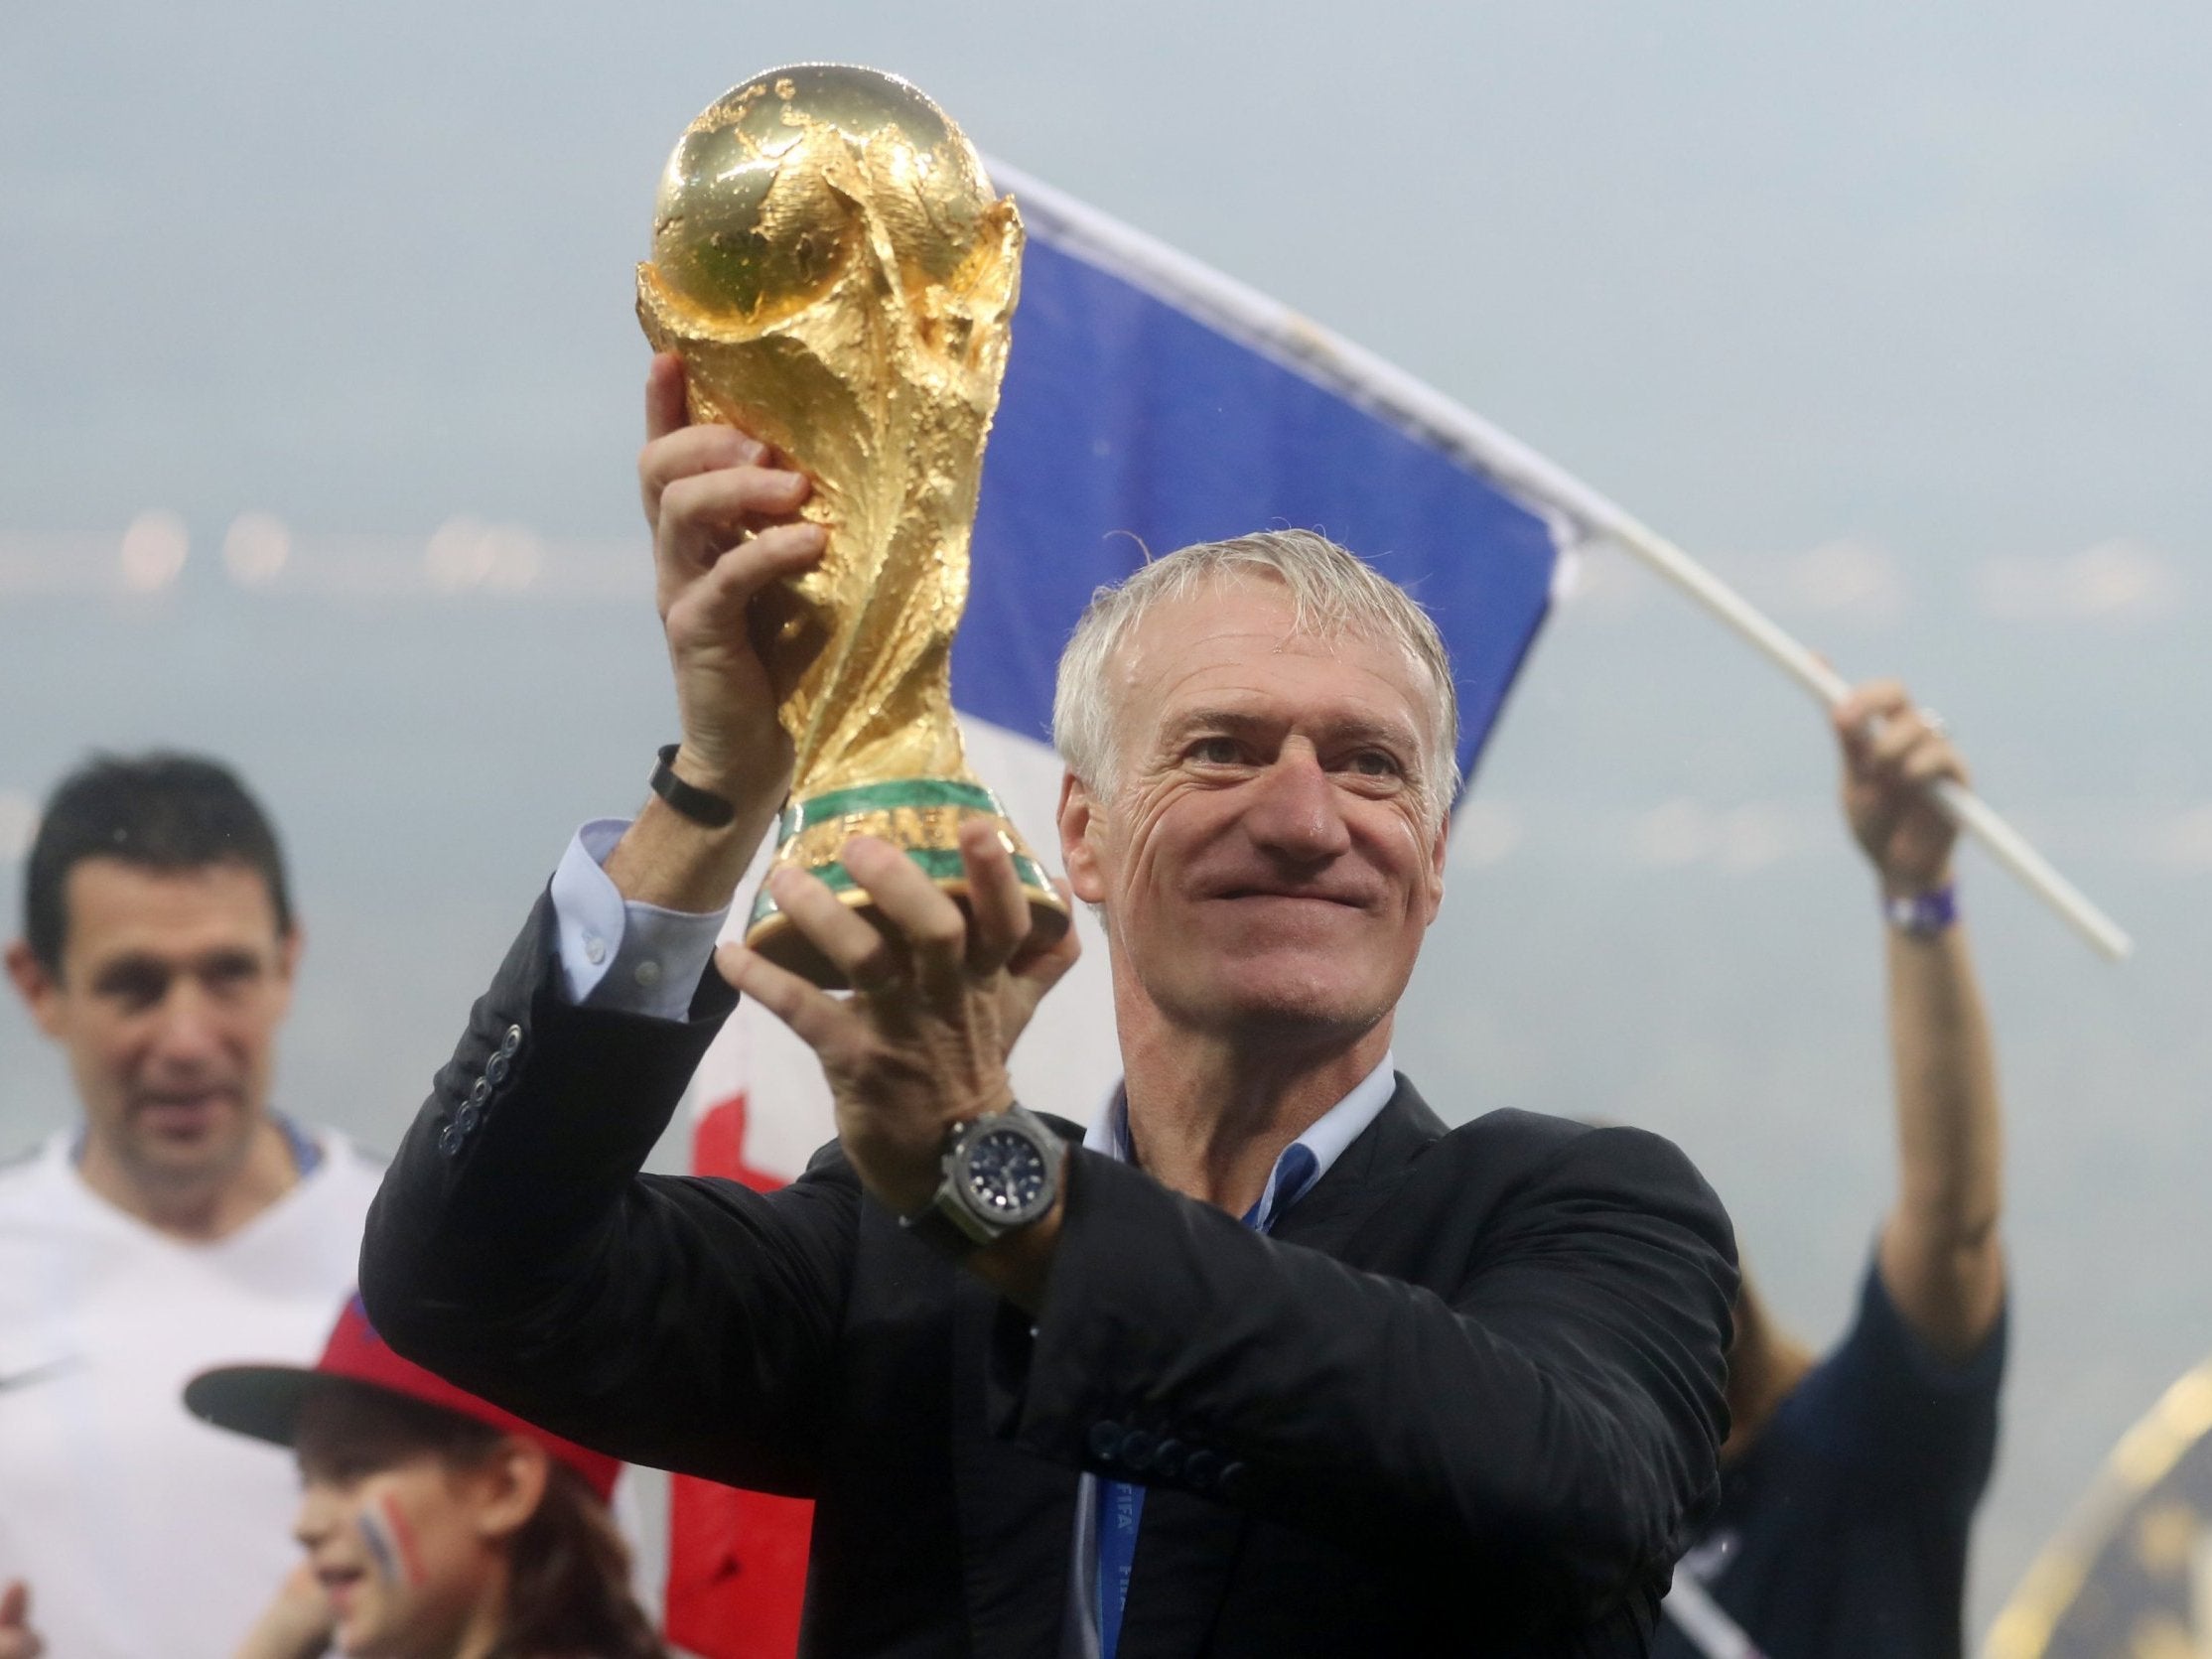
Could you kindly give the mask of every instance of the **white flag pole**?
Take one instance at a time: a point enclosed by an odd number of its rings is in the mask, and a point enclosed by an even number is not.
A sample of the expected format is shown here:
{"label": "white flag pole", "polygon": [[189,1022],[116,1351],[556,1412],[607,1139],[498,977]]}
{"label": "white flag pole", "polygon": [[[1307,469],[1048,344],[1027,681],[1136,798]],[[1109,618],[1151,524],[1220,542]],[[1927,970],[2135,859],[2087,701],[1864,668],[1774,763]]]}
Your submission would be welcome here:
{"label": "white flag pole", "polygon": [[[1834,709],[1849,693],[1849,684],[1817,656],[1681,550],[1606,502],[1615,519],[1590,526],[1676,584],[1802,685],[1826,706]],[[1937,779],[1929,786],[1932,799],[1955,824],[1982,844],[1992,857],[2068,922],[2094,948],[2113,961],[2125,959],[2133,950],[2131,937],[2059,872],[2022,835],[1976,794],[1951,779]]]}
{"label": "white flag pole", "polygon": [[[1517,471],[1499,470],[1500,481],[1522,489],[1540,492],[1588,536],[1618,545],[1695,600],[1831,710],[1849,696],[1850,684],[1822,659],[1692,557],[1602,495],[1517,444],[1519,454],[1505,458]],[[1954,781],[1940,778],[1929,786],[1931,796],[1948,817],[2108,959],[2118,961],[2133,953],[2132,938],[2045,859],[2023,836],[1976,794]]]}
{"label": "white flag pole", "polygon": [[[1455,401],[1348,341],[1341,340],[1265,295],[994,158],[986,164],[1000,186],[1014,192],[1026,216],[1041,231],[1235,338],[1242,339],[1480,470],[1575,538],[1615,542],[1693,598],[1831,709],[1849,693],[1848,681],[1705,567],[1577,478]],[[1978,796],[1946,779],[1930,790],[1944,812],[2107,958],[2122,959],[2133,950],[2131,938]]]}

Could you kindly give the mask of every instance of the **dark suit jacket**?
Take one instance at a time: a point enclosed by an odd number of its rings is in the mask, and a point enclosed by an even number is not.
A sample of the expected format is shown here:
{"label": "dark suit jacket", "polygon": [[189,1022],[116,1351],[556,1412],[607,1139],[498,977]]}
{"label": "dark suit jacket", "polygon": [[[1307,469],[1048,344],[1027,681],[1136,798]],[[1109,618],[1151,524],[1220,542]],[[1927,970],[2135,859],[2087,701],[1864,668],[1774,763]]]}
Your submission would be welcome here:
{"label": "dark suit jacket", "polygon": [[626,1458],[818,1500],[804,1648],[820,1655],[1053,1656],[1066,1606],[1077,1470],[1143,1479],[1149,1486],[1122,1642],[1124,1656],[1605,1655],[1642,1654],[1675,1556],[1715,1490],[1733,1244],[1720,1202],[1674,1147],[1650,1135],[1501,1111],[1448,1132],[1409,1083],[1267,1238],[1116,1162],[1076,1150],[1046,1304],[1035,1322],[901,1232],[830,1147],[792,1186],[763,1195],[726,1181],[637,1175],[731,1000],[710,973],[685,1024],[580,1009],[563,1000],[549,903],[541,900],[394,1161],[367,1228],[360,1280],[371,1317],[397,1349],[552,1429]]}

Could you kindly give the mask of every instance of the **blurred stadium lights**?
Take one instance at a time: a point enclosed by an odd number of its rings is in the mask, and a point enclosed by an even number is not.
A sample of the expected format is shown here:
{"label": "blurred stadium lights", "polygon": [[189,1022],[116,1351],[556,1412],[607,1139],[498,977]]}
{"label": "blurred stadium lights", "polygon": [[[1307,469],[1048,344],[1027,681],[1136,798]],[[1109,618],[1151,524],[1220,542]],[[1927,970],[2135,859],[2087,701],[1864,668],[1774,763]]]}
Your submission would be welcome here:
{"label": "blurred stadium lights", "polygon": [[2149,838],[2149,852],[2154,860],[2176,871],[2212,874],[2212,803],[2176,813],[2155,825]]}
{"label": "blurred stadium lights", "polygon": [[432,534],[424,548],[423,565],[432,587],[440,593],[459,594],[482,589],[499,593],[520,593],[534,586],[544,566],[544,547],[538,537],[523,525],[487,524],[467,515],[448,519]]}
{"label": "blurred stadium lights", "polygon": [[291,554],[291,537],[285,524],[266,512],[245,512],[234,518],[225,535],[222,550],[223,565],[233,581],[244,587],[261,587],[276,579],[283,570]]}
{"label": "blurred stadium lights", "polygon": [[2187,596],[2179,567],[2169,556],[2127,540],[2110,540],[2073,555],[2054,558],[1996,558],[1985,561],[1976,574],[1976,597],[1983,614],[2004,621],[2043,622],[2089,619],[2119,622],[2158,621],[2179,613]]}
{"label": "blurred stadium lights", "polygon": [[181,573],[189,555],[190,537],[183,520],[176,513],[160,510],[147,510],[135,517],[124,533],[119,548],[121,578],[126,589],[135,593],[154,593],[171,586]]}

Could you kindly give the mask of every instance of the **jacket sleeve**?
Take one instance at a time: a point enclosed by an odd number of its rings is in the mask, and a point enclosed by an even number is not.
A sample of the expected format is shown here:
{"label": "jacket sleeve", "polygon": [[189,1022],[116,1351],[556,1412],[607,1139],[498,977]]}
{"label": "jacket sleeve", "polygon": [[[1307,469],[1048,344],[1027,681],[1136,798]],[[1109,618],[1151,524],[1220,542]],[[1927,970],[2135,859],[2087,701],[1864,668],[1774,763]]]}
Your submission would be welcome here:
{"label": "jacket sleeve", "polygon": [[368,1218],[359,1270],[367,1313],[394,1349],[529,1420],[624,1458],[778,1491],[810,1491],[828,1372],[851,1264],[861,1188],[842,1159],[826,1155],[796,1183],[764,1195],[725,1180],[639,1175],[734,997],[710,971],[681,1023],[571,1006],[559,984],[550,901],[541,899],[395,1156]]}
{"label": "jacket sleeve", "polygon": [[1072,1160],[1066,1216],[1036,1333],[1002,1320],[993,1373],[999,1429],[1037,1452],[1121,1478],[1184,1487],[1470,1588],[1496,1585],[1542,1619],[1580,1620],[1640,1590],[1656,1597],[1692,1524],[1713,1502],[1734,1269],[1732,1234],[1717,1197],[1672,1145],[1639,1131],[1547,1123],[1545,1150],[1487,1204],[1476,1190],[1486,1177],[1445,1138],[1421,1157],[1380,1210],[1405,1276],[1357,1271],[1321,1251],[1252,1234],[1223,1213],[1171,1192],[1133,1169],[1084,1153]]}

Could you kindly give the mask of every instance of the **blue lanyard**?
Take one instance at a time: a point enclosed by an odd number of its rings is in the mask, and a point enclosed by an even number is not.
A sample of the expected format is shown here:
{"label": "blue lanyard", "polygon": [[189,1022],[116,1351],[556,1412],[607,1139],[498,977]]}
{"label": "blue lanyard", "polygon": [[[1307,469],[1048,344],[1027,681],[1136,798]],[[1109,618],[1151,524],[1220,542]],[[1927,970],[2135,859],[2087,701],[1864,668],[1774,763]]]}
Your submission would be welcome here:
{"label": "blue lanyard", "polygon": [[1132,1572],[1145,1488],[1132,1482],[1101,1479],[1097,1484],[1097,1545],[1101,1659],[1115,1659]]}
{"label": "blue lanyard", "polygon": [[[1100,1479],[1097,1483],[1097,1517],[1098,1594],[1101,1659],[1115,1659],[1131,1581],[1146,1488],[1130,1481]],[[1317,1160],[1310,1148],[1296,1142],[1280,1157],[1267,1188],[1241,1220],[1246,1227],[1264,1235],[1313,1182],[1317,1172]]]}

